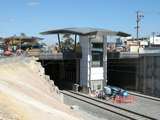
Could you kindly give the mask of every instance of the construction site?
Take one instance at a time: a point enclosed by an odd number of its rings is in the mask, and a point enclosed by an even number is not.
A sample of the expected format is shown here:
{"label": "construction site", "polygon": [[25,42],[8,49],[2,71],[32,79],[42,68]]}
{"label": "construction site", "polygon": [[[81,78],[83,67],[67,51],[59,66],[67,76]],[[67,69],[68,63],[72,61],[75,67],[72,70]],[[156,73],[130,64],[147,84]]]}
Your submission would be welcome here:
{"label": "construction site", "polygon": [[[127,120],[131,119],[136,120],[140,119],[149,120],[156,120],[160,119],[160,112],[159,105],[160,107],[159,80],[159,55],[156,48],[151,50],[151,47],[143,49],[139,48],[138,52],[132,52],[137,50],[137,47],[132,48],[132,44],[135,47],[135,43],[130,43],[126,45],[125,50],[120,51],[118,47],[109,46],[107,42],[111,39],[127,38],[130,34],[110,30],[95,28],[63,28],[61,29],[57,29],[41,32],[41,34],[46,35],[53,34],[57,36],[57,45],[53,47],[46,49],[46,45],[40,44],[42,39],[37,37],[29,37],[25,35],[8,37],[4,39],[1,45],[4,50],[0,57],[0,119],[5,120],[54,120],[52,119],[61,120],[111,120]],[[150,111],[146,110],[150,107]],[[128,50],[134,50],[132,51],[126,51]]]}
{"label": "construction site", "polygon": [[160,29],[160,8],[159,10],[160,0],[100,0],[102,1],[94,0],[2,0],[0,4],[0,120],[160,120]]}

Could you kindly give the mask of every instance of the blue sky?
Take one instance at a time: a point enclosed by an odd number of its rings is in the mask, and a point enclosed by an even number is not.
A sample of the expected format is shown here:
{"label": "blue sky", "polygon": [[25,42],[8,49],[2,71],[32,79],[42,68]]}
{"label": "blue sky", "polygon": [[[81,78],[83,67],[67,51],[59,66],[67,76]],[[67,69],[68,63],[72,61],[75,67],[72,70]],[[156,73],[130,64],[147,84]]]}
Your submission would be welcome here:
{"label": "blue sky", "polygon": [[[109,29],[111,30],[122,31],[135,35],[135,30],[134,28],[136,24],[135,20],[136,16],[136,10],[140,10],[144,12],[144,17],[141,23],[141,36],[146,36],[151,34],[151,32],[160,32],[160,0],[0,0],[0,36],[4,37],[22,33],[23,32],[29,35],[40,36],[39,33],[40,32],[54,28],[69,27],[96,27]],[[42,36],[47,40],[51,41],[52,37]]]}

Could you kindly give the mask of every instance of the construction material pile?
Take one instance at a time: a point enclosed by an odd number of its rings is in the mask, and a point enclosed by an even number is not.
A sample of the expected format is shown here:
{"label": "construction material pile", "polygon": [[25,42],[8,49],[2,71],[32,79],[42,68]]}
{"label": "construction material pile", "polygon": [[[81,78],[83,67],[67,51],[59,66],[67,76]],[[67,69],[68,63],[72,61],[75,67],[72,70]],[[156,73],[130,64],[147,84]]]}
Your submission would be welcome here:
{"label": "construction material pile", "polygon": [[0,120],[65,120],[79,120],[81,119],[79,115],[70,110],[70,108],[62,103],[60,95],[58,88],[54,85],[54,82],[49,79],[49,77],[44,74],[44,70],[41,66],[40,63],[36,62],[36,60],[29,58],[20,57],[16,58],[17,57],[12,57],[10,58],[6,58],[0,59]]}

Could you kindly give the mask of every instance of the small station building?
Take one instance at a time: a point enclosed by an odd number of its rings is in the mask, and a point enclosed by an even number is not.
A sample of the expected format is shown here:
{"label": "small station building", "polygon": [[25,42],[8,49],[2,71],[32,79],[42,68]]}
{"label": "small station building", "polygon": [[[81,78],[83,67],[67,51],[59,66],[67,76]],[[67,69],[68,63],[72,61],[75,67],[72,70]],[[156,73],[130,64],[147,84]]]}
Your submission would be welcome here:
{"label": "small station building", "polygon": [[[52,53],[42,54],[39,58],[41,62],[45,69],[46,73],[47,74],[54,80],[56,85],[58,85],[60,89],[71,89],[74,84],[79,84],[82,89],[85,90],[92,89],[90,90],[102,89],[107,83],[107,41],[115,40],[119,37],[125,37],[130,36],[129,34],[122,32],[118,32],[104,29],[94,28],[65,28],[61,29],[56,29],[48,31],[43,32],[40,34],[47,35],[57,35],[58,44],[58,52],[55,54]],[[72,40],[72,45],[69,45],[71,41],[69,39],[68,41],[69,35]],[[66,39],[64,43],[64,37],[67,37],[67,40]]]}

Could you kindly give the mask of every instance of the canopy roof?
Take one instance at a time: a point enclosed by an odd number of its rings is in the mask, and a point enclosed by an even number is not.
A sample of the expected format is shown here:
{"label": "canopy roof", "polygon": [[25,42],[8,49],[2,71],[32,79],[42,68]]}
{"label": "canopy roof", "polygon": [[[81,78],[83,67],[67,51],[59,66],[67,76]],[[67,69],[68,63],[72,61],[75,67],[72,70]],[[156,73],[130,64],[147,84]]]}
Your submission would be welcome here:
{"label": "canopy roof", "polygon": [[131,35],[123,32],[118,32],[105,29],[97,28],[93,28],[87,27],[79,28],[75,27],[73,28],[69,28],[55,29],[48,31],[42,32],[39,34],[47,35],[52,34],[65,33],[76,34],[85,36],[86,35],[91,35],[99,33],[101,34],[108,35],[115,35],[125,37],[127,37]]}

